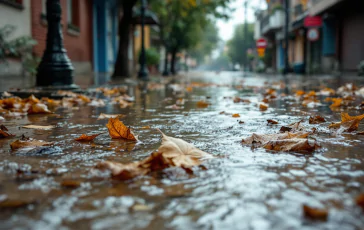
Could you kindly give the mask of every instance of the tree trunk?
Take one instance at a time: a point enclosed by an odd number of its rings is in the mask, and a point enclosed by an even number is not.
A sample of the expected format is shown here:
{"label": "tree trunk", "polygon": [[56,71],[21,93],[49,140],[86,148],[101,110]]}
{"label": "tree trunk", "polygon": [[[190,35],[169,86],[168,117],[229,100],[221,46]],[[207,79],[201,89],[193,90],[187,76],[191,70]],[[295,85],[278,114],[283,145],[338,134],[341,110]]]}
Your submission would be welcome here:
{"label": "tree trunk", "polygon": [[176,73],[175,65],[176,63],[176,59],[177,49],[172,49],[172,54],[171,52],[172,57],[171,62],[171,71],[172,75],[175,75]]}
{"label": "tree trunk", "polygon": [[119,36],[119,45],[118,52],[114,68],[114,72],[112,78],[114,79],[127,78],[130,76],[129,63],[128,53],[130,34],[130,28],[132,20],[132,10],[137,0],[127,0],[122,2],[123,14],[119,22],[119,28],[118,32]]}
{"label": "tree trunk", "polygon": [[165,52],[164,66],[164,70],[162,75],[165,76],[169,76],[168,63],[169,65],[168,60],[168,51],[166,47]]}

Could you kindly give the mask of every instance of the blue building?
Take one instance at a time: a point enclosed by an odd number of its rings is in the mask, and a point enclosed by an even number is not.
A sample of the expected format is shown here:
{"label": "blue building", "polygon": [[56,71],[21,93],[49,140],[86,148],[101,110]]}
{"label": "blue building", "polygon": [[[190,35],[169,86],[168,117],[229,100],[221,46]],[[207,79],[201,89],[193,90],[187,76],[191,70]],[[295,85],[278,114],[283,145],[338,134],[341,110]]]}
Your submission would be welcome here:
{"label": "blue building", "polygon": [[110,80],[117,54],[118,38],[118,29],[119,15],[120,9],[118,0],[93,0],[93,64],[94,62],[93,69],[95,76],[95,84],[102,84]]}

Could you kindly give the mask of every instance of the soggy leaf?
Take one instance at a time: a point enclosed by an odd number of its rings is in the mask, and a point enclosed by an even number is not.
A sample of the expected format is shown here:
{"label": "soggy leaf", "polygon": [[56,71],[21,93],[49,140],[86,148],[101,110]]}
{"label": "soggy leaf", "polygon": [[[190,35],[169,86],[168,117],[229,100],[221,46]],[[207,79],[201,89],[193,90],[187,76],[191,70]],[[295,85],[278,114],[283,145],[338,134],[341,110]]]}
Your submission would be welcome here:
{"label": "soggy leaf", "polygon": [[0,125],[0,138],[5,138],[7,137],[16,136],[8,132],[8,130],[4,125]]}
{"label": "soggy leaf", "polygon": [[331,98],[331,99],[333,103],[330,107],[330,108],[334,108],[339,107],[342,105],[343,99],[341,98]]}
{"label": "soggy leaf", "polygon": [[17,140],[11,143],[10,145],[12,150],[15,150],[23,148],[33,148],[41,146],[50,146],[54,143],[50,142],[48,142],[41,140],[37,140],[32,138],[28,138],[23,136],[20,140]]}
{"label": "soggy leaf", "polygon": [[279,151],[283,151],[287,152],[291,151],[298,152],[307,152],[309,153],[315,151],[315,150],[320,148],[320,147],[315,140],[313,140],[305,138],[295,138],[291,139],[275,140],[270,141],[266,144],[263,147],[268,150]]}
{"label": "soggy leaf", "polygon": [[160,171],[166,168],[173,167],[180,167],[184,169],[189,173],[191,167],[200,165],[204,159],[212,158],[211,155],[198,149],[191,144],[188,143],[181,139],[170,137],[162,133],[162,143],[157,152],[153,153],[142,161],[135,162],[127,164],[123,164],[109,161],[99,163],[96,168],[102,169],[106,169],[110,170],[113,177],[121,180],[125,180],[133,178],[139,176],[148,174],[154,171]]}
{"label": "soggy leaf", "polygon": [[238,114],[233,114],[232,117],[237,118],[241,116]]}
{"label": "soggy leaf", "polygon": [[364,113],[363,115],[355,116],[351,116],[347,113],[342,113],[341,116],[341,120],[343,121],[336,123],[334,123],[330,125],[329,126],[330,129],[341,129],[341,132],[352,132],[358,129],[360,123],[363,118],[364,120]]}
{"label": "soggy leaf", "polygon": [[310,207],[306,205],[303,205],[303,213],[305,217],[317,220],[321,220],[326,221],[328,217],[328,210],[326,209],[321,209]]}
{"label": "soggy leaf", "polygon": [[362,208],[364,211],[364,193],[362,194],[360,194],[356,199],[356,204]]}
{"label": "soggy leaf", "polygon": [[28,110],[28,114],[47,114],[51,113],[46,105],[41,103],[39,103],[35,104],[31,105],[31,106]]}
{"label": "soggy leaf", "polygon": [[112,138],[113,139],[126,139],[128,140],[137,141],[137,139],[136,137],[130,129],[131,128],[126,127],[118,118],[110,118],[106,126],[107,126],[109,133],[109,134]]}
{"label": "soggy leaf", "polygon": [[99,134],[89,135],[83,134],[79,137],[75,139],[75,141],[79,141],[84,142],[82,141],[86,142],[89,141],[93,141],[95,138],[101,134],[103,133],[97,133]]}
{"label": "soggy leaf", "polygon": [[241,98],[239,97],[235,97],[233,101],[235,103],[250,103],[250,100]]}
{"label": "soggy leaf", "polygon": [[68,188],[76,188],[80,186],[81,185],[81,181],[75,180],[64,180],[59,184],[63,187]]}
{"label": "soggy leaf", "polygon": [[268,105],[264,103],[260,103],[259,105],[259,109],[262,111],[266,111],[268,109]]}
{"label": "soggy leaf", "polygon": [[0,201],[0,209],[17,208],[25,207],[26,206],[30,204],[34,203],[34,201],[13,199],[6,199],[2,201]]}
{"label": "soggy leaf", "polygon": [[311,115],[309,119],[309,124],[319,124],[327,121],[321,116],[318,115],[313,117]]}
{"label": "soggy leaf", "polygon": [[151,126],[148,125],[146,126],[141,127],[141,129],[151,129]]}
{"label": "soggy leaf", "polygon": [[123,118],[127,115],[119,114],[109,114],[101,113],[98,118],[97,120],[107,119],[114,118]]}
{"label": "soggy leaf", "polygon": [[205,101],[198,101],[196,104],[198,108],[207,108],[209,105],[209,103]]}
{"label": "soggy leaf", "polygon": [[278,124],[278,121],[270,119],[267,120],[268,124],[269,125],[273,125]]}
{"label": "soggy leaf", "polygon": [[36,129],[45,130],[49,130],[55,128],[55,126],[51,125],[46,126],[34,125],[25,125],[27,126],[23,126],[23,128],[30,129]]}

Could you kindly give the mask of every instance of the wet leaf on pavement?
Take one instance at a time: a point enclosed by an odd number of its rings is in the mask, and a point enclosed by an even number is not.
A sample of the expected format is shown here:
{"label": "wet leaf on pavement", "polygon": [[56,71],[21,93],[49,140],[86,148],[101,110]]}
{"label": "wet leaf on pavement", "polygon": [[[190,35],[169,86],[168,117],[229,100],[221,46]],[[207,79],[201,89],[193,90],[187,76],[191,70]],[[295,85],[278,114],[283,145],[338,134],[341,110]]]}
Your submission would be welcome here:
{"label": "wet leaf on pavement", "polygon": [[31,105],[31,106],[28,110],[28,114],[48,114],[52,112],[48,109],[47,105],[46,105],[42,103],[39,103],[35,104]]}
{"label": "wet leaf on pavement", "polygon": [[122,118],[126,117],[126,115],[120,114],[109,114],[101,113],[97,119],[98,120],[113,118]]}
{"label": "wet leaf on pavement", "polygon": [[99,134],[89,135],[83,134],[79,137],[74,139],[76,140],[75,141],[85,142],[92,141],[98,136],[102,134],[103,133],[97,133]]}
{"label": "wet leaf on pavement", "polygon": [[191,167],[200,165],[204,159],[212,158],[211,155],[198,149],[191,144],[188,143],[181,139],[171,137],[167,136],[161,132],[162,134],[162,143],[157,152],[153,152],[150,156],[141,161],[125,164],[114,162],[107,161],[99,163],[96,168],[110,170],[113,177],[117,179],[124,180],[130,179],[138,176],[145,175],[154,171],[160,171],[166,168],[173,167],[180,167],[184,169],[189,173]]}
{"label": "wet leaf on pavement", "polygon": [[80,186],[81,185],[81,181],[77,180],[64,180],[59,184],[63,187],[68,188],[76,188]]}
{"label": "wet leaf on pavement", "polygon": [[327,209],[321,209],[315,208],[305,205],[303,205],[303,213],[306,218],[310,218],[310,219],[326,221],[329,213]]}
{"label": "wet leaf on pavement", "polygon": [[309,120],[309,124],[319,124],[327,121],[321,116],[317,115],[318,116],[310,116]]}
{"label": "wet leaf on pavement", "polygon": [[6,199],[2,201],[0,201],[0,209],[18,208],[24,207],[30,204],[34,203],[34,201],[25,200],[11,199]]}
{"label": "wet leaf on pavement", "polygon": [[356,199],[356,204],[362,208],[364,212],[364,193],[362,194],[360,194]]}
{"label": "wet leaf on pavement", "polygon": [[30,129],[36,129],[45,130],[49,130],[55,128],[55,126],[51,125],[46,126],[36,125],[25,125],[27,126],[23,126],[23,128]]}
{"label": "wet leaf on pavement", "polygon": [[209,103],[205,101],[198,101],[196,104],[198,108],[207,108],[209,105]]}
{"label": "wet leaf on pavement", "polygon": [[267,120],[268,124],[269,125],[273,125],[278,124],[278,121],[270,119]]}
{"label": "wet leaf on pavement", "polygon": [[4,138],[8,137],[15,136],[15,135],[8,132],[9,131],[4,125],[0,125],[0,138]]}
{"label": "wet leaf on pavement", "polygon": [[241,116],[238,114],[232,114],[232,117],[237,118]]}
{"label": "wet leaf on pavement", "polygon": [[268,105],[264,103],[260,103],[259,106],[260,111],[266,111],[268,109]]}
{"label": "wet leaf on pavement", "polygon": [[338,132],[338,133],[345,132],[352,132],[357,130],[362,119],[364,119],[364,113],[363,115],[355,116],[351,116],[347,113],[342,113],[341,116],[341,122],[334,123],[330,125],[329,126],[330,129],[339,129]]}
{"label": "wet leaf on pavement", "polygon": [[113,139],[125,139],[135,141],[137,141],[137,138],[131,130],[131,129],[125,126],[119,119],[120,118],[110,118],[106,126],[107,126],[109,133],[109,134],[112,138]]}
{"label": "wet leaf on pavement", "polygon": [[33,148],[41,146],[50,146],[54,143],[50,142],[47,142],[42,140],[38,140],[31,138],[29,138],[24,136],[20,139],[15,141],[10,144],[12,150],[15,150],[25,148]]}

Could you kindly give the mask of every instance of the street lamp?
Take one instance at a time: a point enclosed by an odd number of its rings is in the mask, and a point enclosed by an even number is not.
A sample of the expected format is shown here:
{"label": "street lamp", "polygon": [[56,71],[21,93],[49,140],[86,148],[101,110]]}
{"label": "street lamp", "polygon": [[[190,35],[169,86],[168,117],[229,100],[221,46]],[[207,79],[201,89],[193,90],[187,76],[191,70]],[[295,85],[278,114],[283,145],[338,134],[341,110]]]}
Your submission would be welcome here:
{"label": "street lamp", "polygon": [[66,51],[63,44],[63,38],[61,26],[61,9],[60,0],[46,0],[46,15],[48,26],[46,46],[42,59],[38,67],[37,71],[36,82],[37,86],[54,88],[59,89],[77,89],[78,87],[73,84],[73,71],[74,69],[70,60],[67,55]]}
{"label": "street lamp", "polygon": [[148,75],[148,71],[146,67],[146,63],[145,46],[145,33],[144,29],[145,25],[145,18],[146,4],[147,6],[146,0],[141,0],[141,51],[139,59],[140,63],[140,68],[138,74],[138,78],[141,80],[147,81],[149,80]]}

